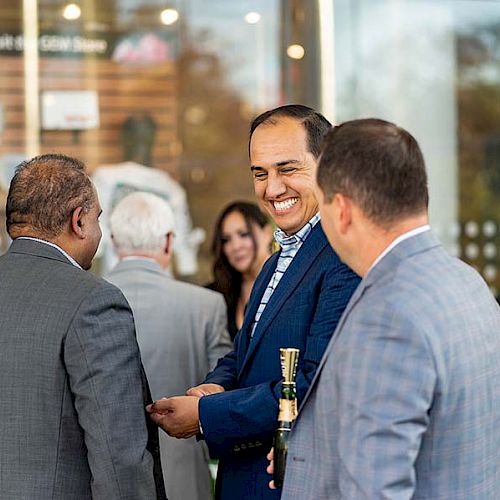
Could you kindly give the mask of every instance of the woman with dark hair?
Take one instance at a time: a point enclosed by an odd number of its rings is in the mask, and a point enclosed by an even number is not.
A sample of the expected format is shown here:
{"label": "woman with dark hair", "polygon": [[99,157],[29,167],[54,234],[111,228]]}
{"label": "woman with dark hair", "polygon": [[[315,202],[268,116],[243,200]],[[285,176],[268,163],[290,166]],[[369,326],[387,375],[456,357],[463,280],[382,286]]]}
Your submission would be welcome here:
{"label": "woman with dark hair", "polygon": [[232,340],[242,325],[245,309],[254,282],[264,263],[271,254],[271,248],[273,237],[271,225],[268,219],[259,209],[257,205],[248,202],[238,201],[227,205],[219,216],[215,228],[212,245],[212,249],[215,259],[213,271],[214,275],[214,282],[207,286],[222,293],[226,301],[228,309],[228,330]]}

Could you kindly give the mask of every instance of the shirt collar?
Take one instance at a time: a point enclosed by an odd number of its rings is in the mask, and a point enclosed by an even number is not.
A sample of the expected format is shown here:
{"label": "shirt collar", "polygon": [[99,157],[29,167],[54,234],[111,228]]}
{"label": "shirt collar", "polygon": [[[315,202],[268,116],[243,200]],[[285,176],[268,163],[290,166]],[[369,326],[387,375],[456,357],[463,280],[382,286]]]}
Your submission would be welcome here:
{"label": "shirt collar", "polygon": [[295,245],[299,245],[303,243],[311,231],[314,226],[320,221],[320,213],[318,212],[297,232],[291,235],[287,235],[284,231],[279,228],[275,230],[274,235],[275,240],[277,241],[282,248],[287,247],[291,247]]}
{"label": "shirt collar", "polygon": [[155,259],[150,257],[142,256],[129,255],[121,258],[122,261],[137,261],[137,260],[141,261],[145,261],[157,263]]}
{"label": "shirt collar", "polygon": [[57,245],[51,242],[44,240],[32,237],[22,236],[24,237],[19,237],[16,239],[21,239],[34,241],[45,244],[52,247],[56,249],[61,253],[70,261],[72,265],[81,269],[83,269],[82,268],[75,259],[70,256],[67,252]]}
{"label": "shirt collar", "polygon": [[367,274],[375,267],[377,263],[381,261],[384,256],[386,255],[399,244],[405,240],[424,232],[431,230],[430,225],[426,224],[426,225],[421,226],[402,234],[392,241],[390,245],[380,254],[372,264],[369,269]]}

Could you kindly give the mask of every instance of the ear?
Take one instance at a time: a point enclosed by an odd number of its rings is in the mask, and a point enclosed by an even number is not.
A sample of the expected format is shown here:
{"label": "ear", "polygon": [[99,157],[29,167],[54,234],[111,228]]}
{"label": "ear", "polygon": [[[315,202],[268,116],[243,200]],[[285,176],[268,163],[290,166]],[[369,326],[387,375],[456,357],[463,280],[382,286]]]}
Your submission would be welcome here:
{"label": "ear", "polygon": [[82,217],[84,213],[83,207],[78,207],[71,213],[71,230],[81,239],[85,239],[85,233],[83,229],[83,224]]}
{"label": "ear", "polygon": [[341,234],[345,234],[349,228],[352,222],[352,204],[351,199],[344,195],[336,192],[334,201],[337,203],[338,209],[338,214],[339,230]]}

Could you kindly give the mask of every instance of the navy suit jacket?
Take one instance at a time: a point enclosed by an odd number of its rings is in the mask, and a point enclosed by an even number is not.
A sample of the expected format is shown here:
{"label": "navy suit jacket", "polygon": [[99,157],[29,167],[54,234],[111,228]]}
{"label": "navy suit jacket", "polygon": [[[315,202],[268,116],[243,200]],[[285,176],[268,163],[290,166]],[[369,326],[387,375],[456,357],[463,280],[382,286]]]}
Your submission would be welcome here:
{"label": "navy suit jacket", "polygon": [[275,254],[266,262],[253,287],[242,328],[235,338],[234,350],[221,359],[215,369],[207,377],[204,383],[215,383],[224,387],[225,392],[200,398],[199,411],[204,437],[213,456],[222,459],[219,468],[218,488],[220,498],[276,498],[278,494],[269,490],[265,456],[271,447],[273,434],[276,429],[282,378],[279,355],[280,347],[294,347],[300,349],[296,381],[299,404],[306,393],[320,361],[345,307],[359,282],[359,277],[341,262],[328,243],[321,226],[317,224],[299,250],[270,299],[258,323],[254,336],[250,338],[252,324],[263,294],[276,268],[279,253]]}

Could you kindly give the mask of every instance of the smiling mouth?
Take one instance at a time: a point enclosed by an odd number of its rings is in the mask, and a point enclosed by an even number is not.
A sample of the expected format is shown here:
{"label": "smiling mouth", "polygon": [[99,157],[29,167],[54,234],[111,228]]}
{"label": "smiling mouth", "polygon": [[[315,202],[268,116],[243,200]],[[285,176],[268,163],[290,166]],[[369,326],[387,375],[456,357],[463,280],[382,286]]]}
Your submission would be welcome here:
{"label": "smiling mouth", "polygon": [[247,256],[245,255],[241,255],[243,256],[235,256],[233,257],[236,262],[238,262],[243,261],[247,259]]}
{"label": "smiling mouth", "polygon": [[272,202],[273,205],[276,211],[283,211],[288,209],[295,205],[298,201],[300,199],[296,197],[294,198],[290,198],[286,200],[282,201],[276,201]]}

